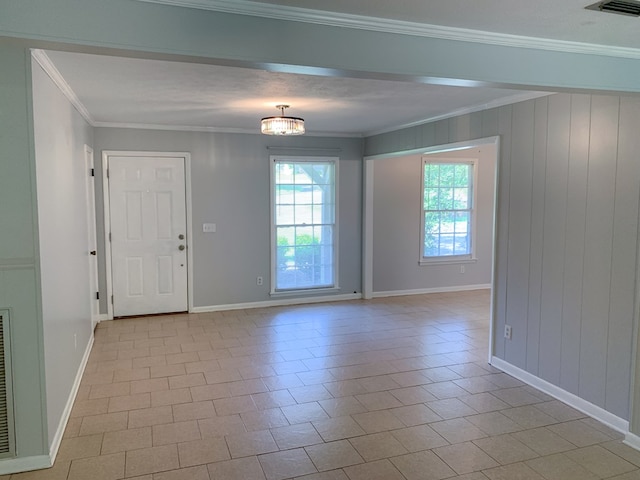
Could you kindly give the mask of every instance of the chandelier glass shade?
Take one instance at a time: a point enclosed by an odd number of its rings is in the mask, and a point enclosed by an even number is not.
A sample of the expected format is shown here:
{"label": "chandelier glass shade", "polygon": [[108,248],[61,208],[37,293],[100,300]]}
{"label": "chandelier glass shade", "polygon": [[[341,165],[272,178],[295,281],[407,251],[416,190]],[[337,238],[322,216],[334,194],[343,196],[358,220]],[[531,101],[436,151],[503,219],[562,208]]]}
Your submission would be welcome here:
{"label": "chandelier glass shade", "polygon": [[305,133],[305,128],[304,119],[297,117],[284,116],[284,110],[290,106],[286,105],[278,105],[275,107],[281,110],[281,116],[266,117],[261,119],[261,133],[268,135],[301,135]]}

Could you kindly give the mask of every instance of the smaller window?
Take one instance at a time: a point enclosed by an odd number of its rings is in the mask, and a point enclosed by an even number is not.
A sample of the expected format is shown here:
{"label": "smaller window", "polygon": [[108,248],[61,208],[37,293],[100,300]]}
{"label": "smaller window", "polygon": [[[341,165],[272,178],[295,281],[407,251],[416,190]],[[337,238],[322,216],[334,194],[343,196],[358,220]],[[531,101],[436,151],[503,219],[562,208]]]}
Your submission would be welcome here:
{"label": "smaller window", "polygon": [[474,198],[475,160],[425,159],[423,161],[422,184],[423,188],[421,242],[421,263],[469,260],[474,259],[474,238],[475,224]]}

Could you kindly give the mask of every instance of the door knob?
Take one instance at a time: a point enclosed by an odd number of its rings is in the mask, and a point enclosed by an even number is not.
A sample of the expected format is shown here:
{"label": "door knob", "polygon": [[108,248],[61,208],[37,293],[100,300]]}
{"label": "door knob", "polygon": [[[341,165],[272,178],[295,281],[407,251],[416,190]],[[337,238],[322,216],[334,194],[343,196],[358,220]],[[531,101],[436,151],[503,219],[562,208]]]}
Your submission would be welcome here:
{"label": "door knob", "polygon": [[182,234],[179,234],[178,238],[181,240],[182,240],[186,237]]}
{"label": "door knob", "polygon": [[179,245],[178,249],[181,251],[185,250],[186,247],[183,245]]}

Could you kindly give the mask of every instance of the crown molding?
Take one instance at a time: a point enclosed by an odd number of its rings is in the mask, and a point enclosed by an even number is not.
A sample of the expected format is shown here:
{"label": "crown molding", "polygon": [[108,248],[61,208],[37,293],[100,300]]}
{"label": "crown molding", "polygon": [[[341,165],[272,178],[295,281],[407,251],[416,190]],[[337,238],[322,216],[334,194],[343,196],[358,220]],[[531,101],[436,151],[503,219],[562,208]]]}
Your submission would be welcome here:
{"label": "crown molding", "polygon": [[569,53],[585,54],[634,59],[640,59],[640,49],[524,36],[428,24],[325,11],[263,3],[249,0],[136,0],[136,1],[205,10],[275,19],[382,32],[485,44]]}
{"label": "crown molding", "polygon": [[368,137],[381,134],[388,133],[437,121],[491,109],[522,102],[529,100],[551,95],[555,94],[555,92],[527,92],[523,93],[501,98],[484,103],[469,107],[462,108],[443,114],[389,128],[365,132],[363,136]]}
{"label": "crown molding", "polygon": [[[259,128],[253,129],[197,126],[183,125],[151,124],[115,122],[103,122],[99,121],[93,123],[92,126],[102,128],[115,128],[136,129],[193,132],[220,133],[253,134],[261,135]],[[361,138],[364,136],[359,133],[349,134],[337,132],[311,132],[307,131],[304,136],[307,137],[333,137],[356,138]]]}
{"label": "crown molding", "polygon": [[37,49],[32,49],[31,52],[32,57],[42,68],[69,101],[80,114],[91,126],[95,126],[95,121],[89,112],[52,62],[44,50]]}

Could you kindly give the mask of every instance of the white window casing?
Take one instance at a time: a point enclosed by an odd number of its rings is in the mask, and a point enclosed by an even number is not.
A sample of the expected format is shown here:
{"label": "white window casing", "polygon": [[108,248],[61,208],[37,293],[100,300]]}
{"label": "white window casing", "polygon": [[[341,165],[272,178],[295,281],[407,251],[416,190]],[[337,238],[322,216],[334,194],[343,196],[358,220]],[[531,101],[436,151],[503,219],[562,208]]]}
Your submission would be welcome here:
{"label": "white window casing", "polygon": [[338,157],[281,156],[273,154],[270,158],[271,166],[271,295],[287,295],[307,292],[316,293],[338,290]]}

